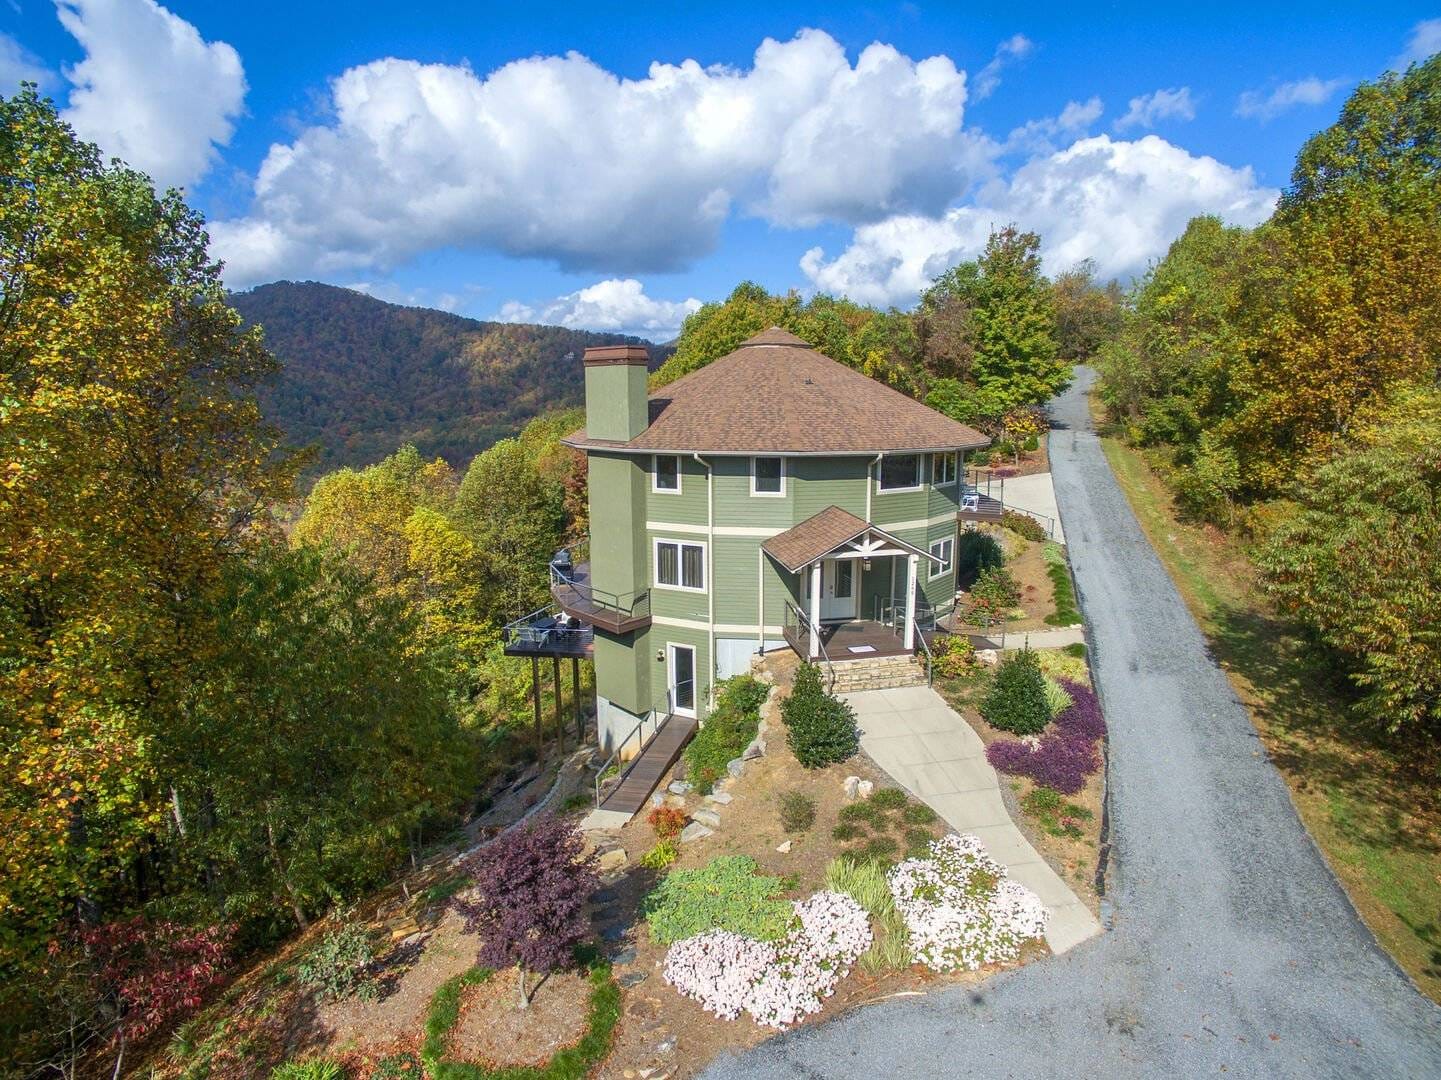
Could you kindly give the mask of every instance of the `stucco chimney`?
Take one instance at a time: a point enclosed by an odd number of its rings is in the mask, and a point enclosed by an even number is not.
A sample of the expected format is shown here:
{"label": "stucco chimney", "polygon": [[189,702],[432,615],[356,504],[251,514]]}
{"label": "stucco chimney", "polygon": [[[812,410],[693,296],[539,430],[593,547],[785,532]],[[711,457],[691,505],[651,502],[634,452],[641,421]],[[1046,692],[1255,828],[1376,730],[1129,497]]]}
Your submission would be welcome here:
{"label": "stucco chimney", "polygon": [[584,353],[586,430],[590,439],[626,442],[636,437],[649,426],[647,391],[649,352],[643,346],[617,345],[587,348]]}

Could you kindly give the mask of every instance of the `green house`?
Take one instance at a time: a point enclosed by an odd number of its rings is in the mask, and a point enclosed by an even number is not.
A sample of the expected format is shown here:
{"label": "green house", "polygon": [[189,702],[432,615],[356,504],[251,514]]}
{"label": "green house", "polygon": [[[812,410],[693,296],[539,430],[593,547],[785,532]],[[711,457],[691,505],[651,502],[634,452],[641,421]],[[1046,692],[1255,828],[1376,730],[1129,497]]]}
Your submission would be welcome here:
{"label": "green house", "polygon": [[914,652],[932,616],[954,602],[954,549],[961,520],[992,517],[987,501],[963,484],[965,453],[989,445],[987,437],[818,352],[794,335],[775,327],[688,376],[648,394],[647,352],[633,345],[590,349],[584,355],[586,427],[564,440],[588,456],[590,521],[589,551],[553,565],[553,597],[564,613],[592,627],[599,739],[610,748],[672,715],[704,719],[715,681],[749,670],[756,653],[787,648],[839,670],[852,661]]}

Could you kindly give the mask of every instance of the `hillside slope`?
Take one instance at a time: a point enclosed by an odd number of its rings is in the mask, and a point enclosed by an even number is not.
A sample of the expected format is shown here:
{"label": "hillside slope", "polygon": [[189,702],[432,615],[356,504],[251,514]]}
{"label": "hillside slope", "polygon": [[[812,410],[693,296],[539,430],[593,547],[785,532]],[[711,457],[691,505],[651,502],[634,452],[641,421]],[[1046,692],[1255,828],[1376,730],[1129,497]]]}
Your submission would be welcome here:
{"label": "hillside slope", "polygon": [[[636,338],[547,326],[478,321],[435,310],[397,306],[348,289],[312,282],[281,281],[231,295],[231,303],[249,323],[263,325],[268,346],[286,366],[282,376],[260,396],[266,417],[280,426],[294,445],[316,444],[320,451],[311,473],[374,462],[410,441],[426,456],[440,455],[459,467],[496,440],[514,434],[532,417],[555,408],[578,406],[584,401],[580,355],[587,346],[616,343],[651,344]],[[651,346],[656,365],[672,350]]]}

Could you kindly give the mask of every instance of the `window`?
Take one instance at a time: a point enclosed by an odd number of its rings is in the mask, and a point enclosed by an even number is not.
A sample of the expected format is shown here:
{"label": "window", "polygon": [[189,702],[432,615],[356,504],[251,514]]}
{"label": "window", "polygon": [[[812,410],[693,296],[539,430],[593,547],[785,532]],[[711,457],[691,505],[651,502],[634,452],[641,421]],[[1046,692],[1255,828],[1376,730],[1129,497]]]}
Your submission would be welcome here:
{"label": "window", "polygon": [[680,467],[680,458],[675,455],[655,455],[654,461],[652,490],[656,492],[680,494],[681,490]]}
{"label": "window", "polygon": [[957,478],[957,455],[953,453],[940,453],[932,455],[932,485],[938,487],[953,485]]}
{"label": "window", "polygon": [[950,573],[952,569],[954,545],[954,537],[949,537],[932,543],[929,548],[930,554],[941,562],[932,562],[928,580],[933,580]]}
{"label": "window", "polygon": [[705,545],[701,543],[656,539],[655,544],[655,583],[657,587],[696,591],[705,591]]}
{"label": "window", "polygon": [[921,486],[921,458],[916,454],[885,456],[880,463],[878,486],[879,491],[893,491],[918,490]]}
{"label": "window", "polygon": [[751,459],[751,494],[759,496],[785,496],[785,474],[784,459],[780,457],[756,457]]}

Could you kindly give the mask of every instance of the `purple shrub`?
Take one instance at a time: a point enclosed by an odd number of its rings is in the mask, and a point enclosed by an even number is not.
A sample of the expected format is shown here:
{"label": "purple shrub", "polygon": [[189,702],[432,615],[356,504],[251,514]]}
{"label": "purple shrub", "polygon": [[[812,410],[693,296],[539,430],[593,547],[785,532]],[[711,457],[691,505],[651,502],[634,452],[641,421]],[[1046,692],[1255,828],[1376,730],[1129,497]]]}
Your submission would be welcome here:
{"label": "purple shrub", "polygon": [[1021,740],[998,740],[987,748],[987,759],[999,772],[1026,777],[1065,794],[1076,794],[1083,788],[1088,777],[1100,768],[1100,758],[1095,746],[1090,740],[1063,732],[1052,732],[1040,738],[1035,747]]}
{"label": "purple shrub", "polygon": [[1076,794],[1083,788],[1087,778],[1101,768],[1101,758],[1097,744],[1107,731],[1096,693],[1084,684],[1062,679],[1061,684],[1074,702],[1059,714],[1039,740],[998,740],[987,747],[987,757],[992,767],[1003,773],[1025,777],[1067,795]]}
{"label": "purple shrub", "polygon": [[547,973],[570,966],[576,949],[589,933],[584,905],[598,883],[594,856],[582,858],[584,840],[578,829],[563,819],[548,815],[501,836],[466,859],[461,868],[473,883],[471,889],[457,897],[453,904],[465,918],[465,931],[479,933],[482,940],[477,962],[497,969],[515,964],[519,969],[519,1005],[527,1005],[526,972]]}
{"label": "purple shrub", "polygon": [[1054,728],[1092,741],[1098,740],[1105,736],[1107,729],[1100,705],[1094,690],[1082,683],[1063,679],[1058,682],[1072,699],[1072,705],[1062,711],[1053,721]]}

